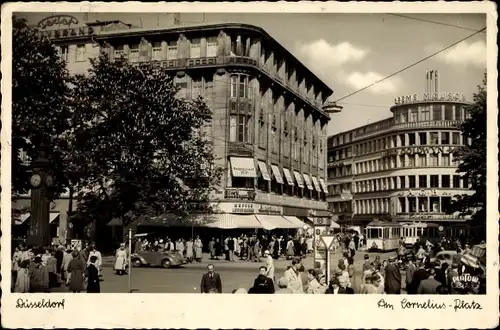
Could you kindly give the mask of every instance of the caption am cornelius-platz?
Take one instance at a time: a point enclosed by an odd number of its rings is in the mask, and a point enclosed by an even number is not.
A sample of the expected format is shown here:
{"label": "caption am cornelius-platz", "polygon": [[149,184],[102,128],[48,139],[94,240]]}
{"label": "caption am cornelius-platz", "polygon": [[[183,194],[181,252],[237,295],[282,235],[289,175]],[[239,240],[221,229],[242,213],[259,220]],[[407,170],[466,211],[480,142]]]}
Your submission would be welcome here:
{"label": "caption am cornelius-platz", "polygon": [[[452,88],[456,76],[440,62],[431,60],[407,69],[407,93],[384,93],[387,106],[376,105],[368,119],[340,93],[365,95],[368,110],[372,103],[369,89],[343,86],[326,78],[331,73],[319,72],[304,53],[293,50],[277,32],[257,24],[223,22],[202,18],[195,22],[178,13],[140,16],[120,14],[72,14],[24,13],[13,20],[12,169],[12,292],[212,293],[399,294],[484,294],[486,290],[486,72],[457,91]],[[386,63],[388,74],[402,68]],[[375,79],[373,89],[383,80]]]}

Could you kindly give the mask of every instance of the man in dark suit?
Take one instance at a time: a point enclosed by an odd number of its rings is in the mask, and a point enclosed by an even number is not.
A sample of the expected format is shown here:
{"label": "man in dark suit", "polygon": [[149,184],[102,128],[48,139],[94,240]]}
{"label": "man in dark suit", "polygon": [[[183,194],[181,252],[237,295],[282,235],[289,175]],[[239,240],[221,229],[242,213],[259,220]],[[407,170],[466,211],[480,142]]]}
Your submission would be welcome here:
{"label": "man in dark suit", "polygon": [[407,293],[410,294],[411,288],[411,284],[413,280],[414,272],[415,274],[416,268],[414,263],[414,259],[415,258],[411,257],[407,260],[407,265],[405,270],[406,290]]}
{"label": "man in dark suit", "polygon": [[423,262],[419,262],[418,265],[418,269],[414,272],[412,281],[410,286],[407,290],[408,294],[416,294],[421,282],[422,281],[428,278],[428,274]]}
{"label": "man in dark suit", "polygon": [[222,282],[219,274],[215,272],[214,271],[214,266],[213,264],[209,264],[207,268],[208,268],[208,272],[204,274],[203,275],[201,281],[200,287],[201,293],[222,293]]}
{"label": "man in dark suit", "polygon": [[399,267],[395,263],[395,258],[389,258],[389,262],[385,269],[385,280],[384,284],[385,288],[385,292],[388,294],[401,294],[401,275]]}
{"label": "man in dark suit", "polygon": [[255,279],[253,287],[247,292],[250,294],[271,294],[275,293],[275,289],[273,280],[270,278],[266,276],[267,271],[267,267],[263,266],[262,265],[259,269],[259,274],[257,278]]}
{"label": "man in dark suit", "polygon": [[436,272],[434,268],[430,268],[428,272],[428,278],[422,281],[421,282],[417,290],[417,294],[437,294],[437,288],[442,284],[435,279]]}

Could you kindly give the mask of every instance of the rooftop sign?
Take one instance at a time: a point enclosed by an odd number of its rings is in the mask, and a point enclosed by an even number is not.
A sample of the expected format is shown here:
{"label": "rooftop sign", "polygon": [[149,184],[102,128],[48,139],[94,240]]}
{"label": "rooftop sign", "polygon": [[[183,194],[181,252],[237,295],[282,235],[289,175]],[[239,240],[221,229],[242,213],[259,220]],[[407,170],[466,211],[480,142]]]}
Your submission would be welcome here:
{"label": "rooftop sign", "polygon": [[441,92],[443,93],[424,93],[422,97],[417,94],[412,94],[401,96],[395,98],[394,103],[397,105],[412,103],[422,102],[439,101],[446,101],[465,102],[466,100],[464,95],[459,93]]}
{"label": "rooftop sign", "polygon": [[73,16],[69,15],[53,15],[47,17],[43,19],[37,24],[38,28],[43,29],[54,26],[61,27],[61,26],[70,27],[73,23],[73,25],[77,25],[79,22],[77,18]]}

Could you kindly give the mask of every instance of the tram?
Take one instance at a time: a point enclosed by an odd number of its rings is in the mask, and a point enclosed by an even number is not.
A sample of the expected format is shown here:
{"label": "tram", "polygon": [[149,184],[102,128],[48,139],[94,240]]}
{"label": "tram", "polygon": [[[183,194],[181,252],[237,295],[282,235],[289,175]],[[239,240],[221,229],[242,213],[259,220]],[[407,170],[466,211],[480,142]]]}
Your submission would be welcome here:
{"label": "tram", "polygon": [[411,223],[401,223],[402,229],[402,233],[401,237],[403,238],[405,245],[412,246],[416,243],[417,240],[422,241],[429,241],[434,244],[441,238],[442,234],[443,228],[438,225],[434,223],[429,223],[413,222]]}
{"label": "tram", "polygon": [[399,241],[401,237],[401,225],[398,223],[386,222],[375,220],[368,224],[365,230],[366,242],[367,246],[369,250],[382,251],[387,251],[396,250],[399,245]]}

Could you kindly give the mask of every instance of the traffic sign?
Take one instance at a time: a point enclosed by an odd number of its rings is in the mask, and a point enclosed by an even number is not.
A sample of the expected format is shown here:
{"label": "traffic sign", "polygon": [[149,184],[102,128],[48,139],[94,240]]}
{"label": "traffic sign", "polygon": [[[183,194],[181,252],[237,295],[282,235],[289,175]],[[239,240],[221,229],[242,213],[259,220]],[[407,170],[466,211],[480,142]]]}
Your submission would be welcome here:
{"label": "traffic sign", "polygon": [[334,238],[334,236],[332,235],[324,235],[320,237],[325,246],[328,250],[331,248]]}

